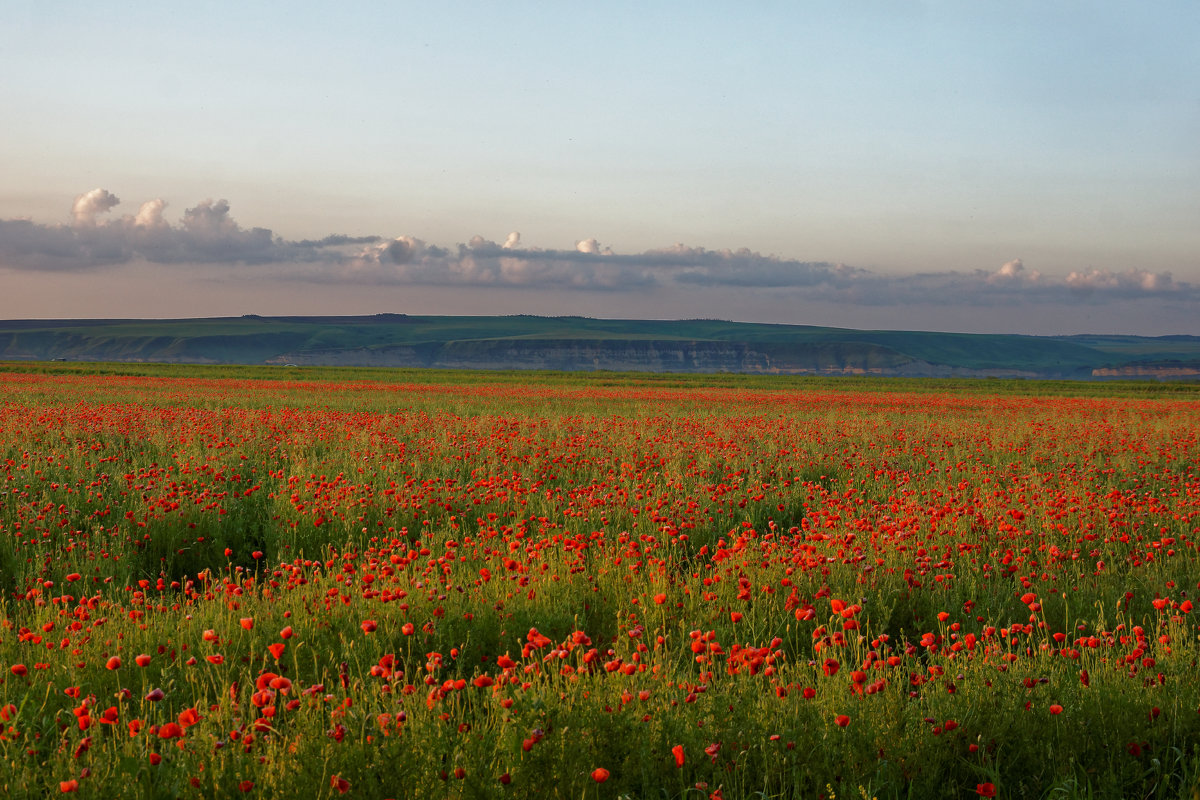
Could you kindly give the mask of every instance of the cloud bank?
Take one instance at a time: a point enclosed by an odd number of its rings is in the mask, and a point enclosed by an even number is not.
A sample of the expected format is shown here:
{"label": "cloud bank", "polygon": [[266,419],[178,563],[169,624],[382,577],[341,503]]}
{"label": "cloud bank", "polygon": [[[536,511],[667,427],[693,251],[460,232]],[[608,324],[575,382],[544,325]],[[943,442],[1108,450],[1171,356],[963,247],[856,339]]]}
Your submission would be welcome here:
{"label": "cloud bank", "polygon": [[593,238],[580,239],[569,250],[526,247],[516,231],[500,242],[478,236],[448,249],[408,235],[398,237],[331,235],[318,239],[286,240],[263,228],[242,228],[231,215],[228,200],[207,200],[187,209],[175,224],[165,218],[166,203],[160,199],[147,200],[134,214],[114,215],[121,199],[101,187],[77,196],[71,206],[67,223],[42,224],[26,219],[0,220],[0,270],[67,274],[102,270],[125,264],[262,267],[271,265],[270,278],[300,283],[622,292],[682,288],[795,293],[803,299],[864,306],[1050,304],[1100,304],[1142,299],[1200,302],[1200,286],[1175,280],[1169,272],[1087,270],[1054,277],[1029,268],[1018,258],[992,269],[891,275],[840,264],[789,259],[747,250],[714,250],[682,244],[622,255]]}

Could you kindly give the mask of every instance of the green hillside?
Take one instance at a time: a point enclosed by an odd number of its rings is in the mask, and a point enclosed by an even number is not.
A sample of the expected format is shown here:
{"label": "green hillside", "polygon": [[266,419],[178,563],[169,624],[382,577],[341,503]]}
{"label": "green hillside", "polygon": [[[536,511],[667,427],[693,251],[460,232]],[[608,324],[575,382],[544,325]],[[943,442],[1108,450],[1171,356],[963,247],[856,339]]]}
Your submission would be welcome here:
{"label": "green hillside", "polygon": [[171,320],[20,320],[0,322],[0,358],[8,360],[51,360],[246,364],[283,363],[485,368],[626,369],[650,371],[749,372],[939,375],[994,372],[1020,377],[1090,377],[1095,369],[1156,369],[1168,364],[1177,372],[1200,364],[1200,337],[1073,336],[1060,337],[897,331],[866,331],[824,327],[703,320],[611,320],[574,317],[496,316],[498,317],[380,315],[352,317],[247,317]]}

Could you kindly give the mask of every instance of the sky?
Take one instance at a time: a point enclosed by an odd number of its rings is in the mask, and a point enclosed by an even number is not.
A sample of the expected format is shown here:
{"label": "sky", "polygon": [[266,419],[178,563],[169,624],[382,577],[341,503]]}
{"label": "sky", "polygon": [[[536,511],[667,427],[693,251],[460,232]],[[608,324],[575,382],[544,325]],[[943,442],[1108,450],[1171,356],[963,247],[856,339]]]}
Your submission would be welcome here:
{"label": "sky", "polygon": [[304,314],[529,314],[662,319],[710,318],[863,328],[1042,334],[1200,334],[1200,3],[1178,2],[716,2],[496,3],[316,2],[90,3],[7,0],[0,39],[0,318],[148,318]]}

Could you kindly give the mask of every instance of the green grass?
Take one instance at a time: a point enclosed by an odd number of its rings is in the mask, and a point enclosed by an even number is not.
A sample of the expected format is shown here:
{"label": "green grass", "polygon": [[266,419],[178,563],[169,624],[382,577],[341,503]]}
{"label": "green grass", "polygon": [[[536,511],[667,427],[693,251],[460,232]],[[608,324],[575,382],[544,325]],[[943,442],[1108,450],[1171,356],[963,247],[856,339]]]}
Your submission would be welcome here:
{"label": "green grass", "polygon": [[1180,399],[1200,398],[1200,387],[1197,383],[1147,380],[1083,381],[986,378],[885,378],[861,376],[798,376],[616,372],[609,371],[575,372],[536,370],[457,370],[414,368],[174,364],[105,362],[0,362],[0,369],[11,374],[130,376],[300,382],[309,383],[360,382],[391,384],[413,383],[447,385],[537,385],[586,389],[610,387],[681,389],[723,388],[762,391],[833,391],[982,395],[1093,397],[1172,397]]}
{"label": "green grass", "polygon": [[[295,798],[362,797],[699,798],[962,797],[991,782],[1001,797],[1188,797],[1200,782],[1197,613],[1180,605],[1196,592],[1200,465],[1195,385],[311,369],[70,364],[14,365],[0,381],[0,790],[13,797],[43,797],[76,779],[81,797],[241,797]],[[153,734],[193,707],[200,717],[178,741]],[[289,678],[292,689],[255,693],[264,671]],[[850,676],[858,669],[884,685],[858,696]],[[851,628],[831,601],[860,604]],[[759,653],[757,669],[734,659],[735,646]],[[522,654],[535,629],[551,641]],[[94,721],[113,707],[119,725]]]}

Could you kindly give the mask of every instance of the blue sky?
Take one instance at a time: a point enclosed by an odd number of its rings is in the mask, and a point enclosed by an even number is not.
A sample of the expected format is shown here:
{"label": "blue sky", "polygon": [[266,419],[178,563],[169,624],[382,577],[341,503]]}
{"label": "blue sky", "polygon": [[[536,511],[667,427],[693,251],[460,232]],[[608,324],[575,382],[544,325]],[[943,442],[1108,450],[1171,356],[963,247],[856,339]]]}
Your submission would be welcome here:
{"label": "blue sky", "polygon": [[1200,333],[1200,5],[1193,3],[712,3],[500,4],[309,3],[97,4],[15,2],[0,29],[0,120],[0,317],[210,316],[249,313],[538,313],[625,317],[711,317],[845,326],[1048,333]]}

